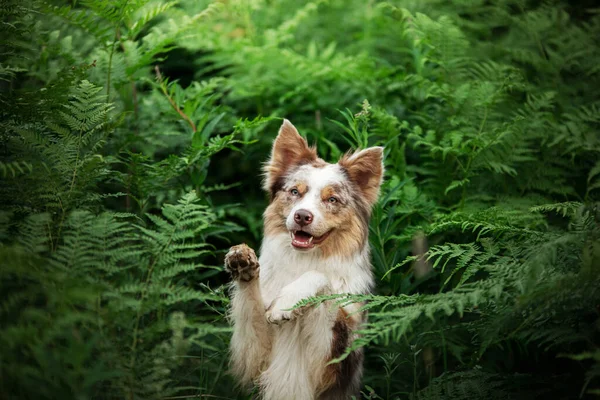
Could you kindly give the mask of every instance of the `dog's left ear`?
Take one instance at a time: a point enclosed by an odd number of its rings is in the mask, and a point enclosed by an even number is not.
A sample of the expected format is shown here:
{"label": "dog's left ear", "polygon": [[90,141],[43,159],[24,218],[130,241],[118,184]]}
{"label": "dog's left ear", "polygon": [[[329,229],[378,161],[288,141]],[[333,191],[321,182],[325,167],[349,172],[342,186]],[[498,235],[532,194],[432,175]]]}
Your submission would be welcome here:
{"label": "dog's left ear", "polygon": [[338,163],[348,174],[351,181],[361,190],[362,194],[369,204],[373,205],[377,200],[379,193],[380,186],[382,182],[384,170],[383,163],[383,147],[371,147],[351,154],[347,154],[342,157]]}
{"label": "dog's left ear", "polygon": [[317,160],[317,155],[316,148],[308,146],[306,141],[298,132],[292,123],[285,118],[273,145],[271,157],[264,168],[265,176],[264,189],[270,193],[272,198],[281,187],[283,179],[286,173],[296,166]]}

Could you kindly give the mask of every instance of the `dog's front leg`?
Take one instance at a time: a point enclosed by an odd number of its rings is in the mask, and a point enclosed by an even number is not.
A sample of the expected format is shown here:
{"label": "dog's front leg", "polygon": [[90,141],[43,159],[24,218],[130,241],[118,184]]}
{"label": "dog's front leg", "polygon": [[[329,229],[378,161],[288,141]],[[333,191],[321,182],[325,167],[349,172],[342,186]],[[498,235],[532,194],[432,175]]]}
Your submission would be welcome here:
{"label": "dog's front leg", "polygon": [[280,324],[286,321],[292,320],[302,312],[302,308],[288,310],[300,301],[306,298],[330,293],[331,287],[328,279],[323,273],[315,271],[308,271],[291,283],[282,288],[279,294],[269,307],[266,313],[266,318],[269,323],[274,324]]}
{"label": "dog's front leg", "polygon": [[271,347],[269,327],[264,318],[264,306],[261,295],[259,281],[259,264],[254,251],[244,243],[237,246],[233,246],[225,257],[225,268],[231,273],[233,280],[232,296],[230,312],[230,317],[233,323],[233,333],[230,346],[231,354],[231,366],[232,372],[244,386],[249,384],[260,375],[268,360]]}
{"label": "dog's front leg", "polygon": [[[261,378],[265,393],[265,400],[289,398],[313,400],[348,399],[357,392],[359,386],[361,353],[355,351],[344,364],[326,365],[330,360],[340,356],[351,342],[353,337],[352,330],[357,326],[354,322],[357,316],[350,317],[348,313],[356,311],[354,306],[341,308],[331,301],[327,301],[315,307],[309,306],[288,310],[302,300],[314,296],[332,294],[331,283],[324,274],[316,271],[309,271],[282,289],[267,311],[266,318],[269,323],[278,325],[277,329],[287,335],[285,341],[276,343],[274,355],[285,353],[285,357],[274,357],[271,365]],[[280,375],[282,371],[287,374],[283,380]],[[302,354],[301,360],[293,357]]]}

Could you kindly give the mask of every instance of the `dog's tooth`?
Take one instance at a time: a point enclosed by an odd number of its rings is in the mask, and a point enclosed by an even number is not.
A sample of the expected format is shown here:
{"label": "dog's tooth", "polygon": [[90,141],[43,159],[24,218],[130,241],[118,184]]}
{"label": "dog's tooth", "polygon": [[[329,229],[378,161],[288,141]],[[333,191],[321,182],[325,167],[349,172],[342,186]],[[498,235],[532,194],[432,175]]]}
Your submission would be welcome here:
{"label": "dog's tooth", "polygon": [[292,240],[294,240],[295,239],[294,232],[290,231],[290,235]]}
{"label": "dog's tooth", "polygon": [[308,243],[311,244],[312,244],[312,242],[314,238],[312,235],[309,239]]}

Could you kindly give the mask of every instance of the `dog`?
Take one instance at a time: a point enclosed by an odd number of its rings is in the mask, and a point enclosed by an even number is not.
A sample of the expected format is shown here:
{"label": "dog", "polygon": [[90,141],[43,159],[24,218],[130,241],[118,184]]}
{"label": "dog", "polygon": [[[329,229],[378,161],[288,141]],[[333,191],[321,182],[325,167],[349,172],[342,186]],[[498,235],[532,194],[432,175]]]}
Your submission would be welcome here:
{"label": "dog", "polygon": [[370,293],[374,285],[370,261],[368,235],[371,210],[378,197],[384,171],[382,147],[373,147],[347,154],[334,164],[328,163],[318,157],[316,147],[311,147],[288,120],[284,120],[272,148],[271,156],[264,168],[264,188],[269,194],[270,202],[264,213],[264,235],[258,260],[254,251],[245,244],[233,246],[225,257],[225,267],[232,275],[232,296],[229,316],[233,324],[233,333],[230,346],[231,371],[240,384],[245,386],[258,385],[260,398],[267,400],[349,399],[353,396],[359,396],[363,357],[362,349],[354,350],[341,362],[328,364],[331,360],[341,356],[356,337],[356,330],[364,323],[365,315],[360,312],[361,304],[342,306],[326,301],[316,306],[307,306],[291,309],[301,300],[314,296],[343,293],[358,294]]}

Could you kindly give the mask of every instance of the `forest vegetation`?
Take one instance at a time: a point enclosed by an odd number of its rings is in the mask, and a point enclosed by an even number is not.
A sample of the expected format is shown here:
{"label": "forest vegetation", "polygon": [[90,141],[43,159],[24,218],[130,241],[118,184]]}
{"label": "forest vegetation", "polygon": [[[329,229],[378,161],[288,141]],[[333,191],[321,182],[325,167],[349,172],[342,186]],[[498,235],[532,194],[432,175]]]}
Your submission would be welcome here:
{"label": "forest vegetation", "polygon": [[[370,317],[354,346],[365,346],[364,399],[562,399],[597,398],[600,394],[600,9],[593,1],[523,0],[318,0],[310,1],[276,0],[2,0],[0,10],[0,399],[250,399],[234,384],[227,367],[231,329],[226,317],[229,278],[221,265],[229,246],[244,242],[258,250],[267,195],[261,191],[260,170],[283,117],[291,120],[325,160],[334,161],[349,149],[384,145],[386,174],[380,199],[373,212],[369,234],[377,292],[370,296],[339,297],[337,301],[365,301]],[[421,235],[428,241],[426,257],[421,259],[412,242]],[[433,270],[424,276],[416,272],[419,264],[427,263]]]}

